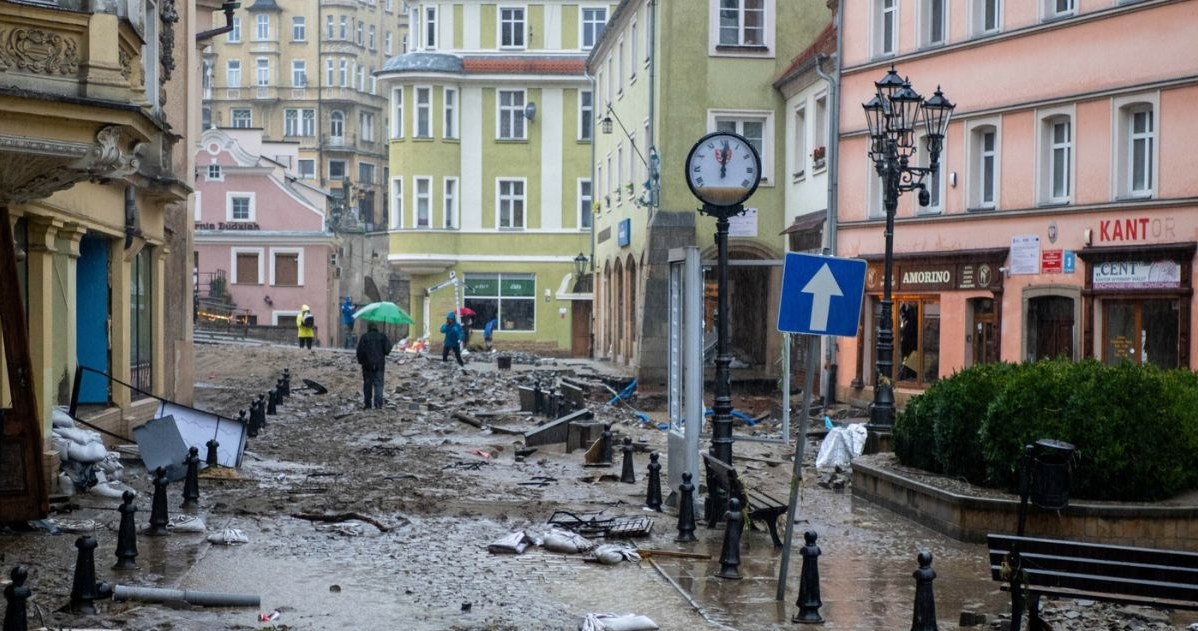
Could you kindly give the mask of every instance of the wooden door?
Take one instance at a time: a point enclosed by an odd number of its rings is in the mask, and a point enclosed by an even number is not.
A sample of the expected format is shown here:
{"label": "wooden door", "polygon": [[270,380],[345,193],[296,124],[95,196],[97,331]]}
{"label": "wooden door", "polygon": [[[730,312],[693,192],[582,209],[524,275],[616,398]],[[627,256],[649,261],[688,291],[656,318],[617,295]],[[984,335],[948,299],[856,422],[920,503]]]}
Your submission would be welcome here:
{"label": "wooden door", "polygon": [[572,336],[571,355],[575,357],[590,357],[590,331],[592,307],[592,302],[580,300],[572,302]]}

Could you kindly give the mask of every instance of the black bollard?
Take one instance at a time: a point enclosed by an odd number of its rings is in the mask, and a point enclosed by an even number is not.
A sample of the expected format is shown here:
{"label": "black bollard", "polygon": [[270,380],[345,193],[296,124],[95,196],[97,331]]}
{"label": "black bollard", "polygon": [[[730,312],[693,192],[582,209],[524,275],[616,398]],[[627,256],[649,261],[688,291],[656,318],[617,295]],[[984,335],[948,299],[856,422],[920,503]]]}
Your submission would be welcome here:
{"label": "black bollard", "polygon": [[265,411],[265,415],[277,415],[278,395],[276,390],[273,389],[269,391]]}
{"label": "black bollard", "polygon": [[135,515],[138,509],[133,503],[136,494],[131,491],[125,491],[122,496],[123,503],[117,509],[121,516],[118,531],[118,537],[116,551],[117,563],[111,568],[117,570],[138,569],[135,559],[138,555],[136,539],[136,526]]}
{"label": "black bollard", "polygon": [[605,423],[602,435],[600,462],[610,465],[613,461],[613,446],[612,442],[613,438],[610,423]]}
{"label": "black bollard", "polygon": [[819,581],[818,558],[821,554],[820,548],[816,545],[817,535],[814,531],[808,531],[804,533],[805,544],[800,551],[802,562],[798,599],[796,604],[799,608],[799,612],[791,618],[793,623],[801,623],[822,624],[825,620],[819,615],[819,610],[822,605]]}
{"label": "black bollard", "polygon": [[623,440],[623,445],[622,449],[623,455],[623,459],[622,472],[620,482],[633,484],[636,482],[634,470],[633,457],[633,453],[634,449],[631,437],[625,436]]}
{"label": "black bollard", "polygon": [[94,550],[98,545],[94,538],[85,535],[78,538],[75,543],[78,550],[78,554],[70,600],[68,608],[73,612],[89,615],[95,614],[94,601],[110,596],[107,584],[97,584],[94,561]]}
{"label": "black bollard", "polygon": [[282,382],[283,390],[283,397],[290,397],[290,373],[289,368],[285,368],[283,372]]}
{"label": "black bollard", "polygon": [[931,565],[933,556],[928,550],[921,550],[917,557],[919,568],[912,573],[916,581],[916,590],[911,631],[938,631],[936,616],[933,584],[936,574]]}
{"label": "black bollard", "polygon": [[276,393],[277,391],[276,404],[278,406],[283,406],[285,397],[284,390],[283,382],[282,378],[279,378],[276,383]]}
{"label": "black bollard", "polygon": [[663,502],[660,475],[661,466],[658,462],[659,457],[659,453],[655,451],[650,454],[650,463],[648,466],[648,484],[646,502],[646,506],[654,511],[661,512],[661,507]]}
{"label": "black bollard", "polygon": [[239,413],[238,420],[245,425],[247,436],[252,438],[257,436],[259,429],[254,417],[252,415],[247,419],[245,412],[245,410],[240,410]]}
{"label": "black bollard", "polygon": [[742,516],[740,510],[740,501],[735,497],[728,500],[728,509],[725,515],[726,526],[724,536],[720,559],[720,568],[715,576],[727,579],[741,579],[738,569],[740,562],[740,543],[743,526]]}
{"label": "black bollard", "polygon": [[5,615],[3,621],[3,631],[27,631],[28,627],[27,620],[27,606],[26,602],[31,596],[31,589],[25,585],[28,575],[28,570],[23,566],[18,565],[11,570],[10,575],[12,582],[3,591],[4,597],[7,603]]}
{"label": "black bollard", "polygon": [[[257,425],[260,430],[266,427],[267,406],[266,395],[264,394],[260,394],[257,401],[258,405],[258,421]],[[276,400],[279,398],[277,395]]]}
{"label": "black bollard", "polygon": [[694,492],[695,488],[691,482],[692,476],[690,472],[682,472],[682,483],[679,488],[679,509],[677,529],[679,533],[675,542],[693,542],[698,539],[694,534],[696,527],[694,515]]}
{"label": "black bollard", "polygon": [[185,461],[187,468],[183,488],[183,501],[181,505],[182,508],[192,508],[199,505],[199,493],[198,474],[199,466],[198,447],[190,447]]}
{"label": "black bollard", "polygon": [[533,408],[534,415],[544,415],[547,411],[547,407],[544,400],[544,394],[541,389],[539,380],[534,383],[534,410]]}
{"label": "black bollard", "polygon": [[218,466],[218,454],[217,449],[219,446],[219,442],[214,439],[210,439],[206,444],[207,448],[206,461],[207,466]]}
{"label": "black bollard", "polygon": [[155,478],[153,482],[155,488],[152,500],[151,513],[149,522],[150,526],[144,533],[149,536],[164,536],[170,534],[167,528],[169,521],[167,501],[167,487],[169,483],[166,477],[165,469],[159,466],[155,471]]}
{"label": "black bollard", "polygon": [[259,417],[264,415],[264,408],[260,405],[261,397],[263,395],[259,395],[259,399],[250,401],[248,420],[250,425],[259,426]]}

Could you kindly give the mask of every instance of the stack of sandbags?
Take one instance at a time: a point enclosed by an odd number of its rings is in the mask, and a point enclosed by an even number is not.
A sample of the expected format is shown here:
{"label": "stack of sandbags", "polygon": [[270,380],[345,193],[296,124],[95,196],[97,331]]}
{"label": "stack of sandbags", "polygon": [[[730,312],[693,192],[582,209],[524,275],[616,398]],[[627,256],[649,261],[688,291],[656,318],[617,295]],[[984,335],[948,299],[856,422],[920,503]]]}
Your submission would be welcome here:
{"label": "stack of sandbags", "polygon": [[98,432],[77,427],[67,412],[60,408],[55,408],[52,417],[52,438],[55,448],[60,453],[61,469],[59,477],[59,491],[69,496],[77,492],[92,492],[102,496],[118,498],[129,488],[122,484],[123,468],[116,453],[106,449]]}

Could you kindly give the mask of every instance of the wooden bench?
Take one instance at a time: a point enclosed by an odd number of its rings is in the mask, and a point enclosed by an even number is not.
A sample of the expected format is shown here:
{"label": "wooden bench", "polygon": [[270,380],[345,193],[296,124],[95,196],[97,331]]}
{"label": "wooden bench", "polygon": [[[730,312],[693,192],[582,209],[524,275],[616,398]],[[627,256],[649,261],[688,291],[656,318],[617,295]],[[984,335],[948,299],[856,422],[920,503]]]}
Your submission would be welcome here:
{"label": "wooden bench", "polygon": [[[787,512],[788,505],[759,490],[747,489],[741,480],[735,468],[726,464],[708,453],[702,453],[706,469],[709,498],[713,489],[721,489],[727,498],[735,497],[740,501],[743,511],[749,518],[750,527],[754,529],[753,522],[763,522],[767,527],[775,547],[782,547],[782,542],[778,535],[777,526],[778,518]],[[709,514],[709,524],[716,522],[723,516]]]}
{"label": "wooden bench", "polygon": [[1012,631],[1019,631],[1025,592],[1028,599],[1029,630],[1047,628],[1039,616],[1039,597],[1045,595],[1174,609],[1198,610],[1198,554],[1180,551],[1087,543],[1074,541],[990,534],[987,538],[992,579],[1008,583],[1003,588],[1012,591]]}

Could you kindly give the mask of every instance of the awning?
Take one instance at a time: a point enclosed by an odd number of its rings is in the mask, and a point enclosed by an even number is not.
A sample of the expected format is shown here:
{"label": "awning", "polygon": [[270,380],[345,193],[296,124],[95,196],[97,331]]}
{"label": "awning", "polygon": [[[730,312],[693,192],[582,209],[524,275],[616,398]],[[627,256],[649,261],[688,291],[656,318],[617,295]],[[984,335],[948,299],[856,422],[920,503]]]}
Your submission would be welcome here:
{"label": "awning", "polygon": [[820,229],[826,220],[827,211],[823,210],[818,211],[796,217],[793,223],[778,234],[788,234],[813,231],[813,230]]}

